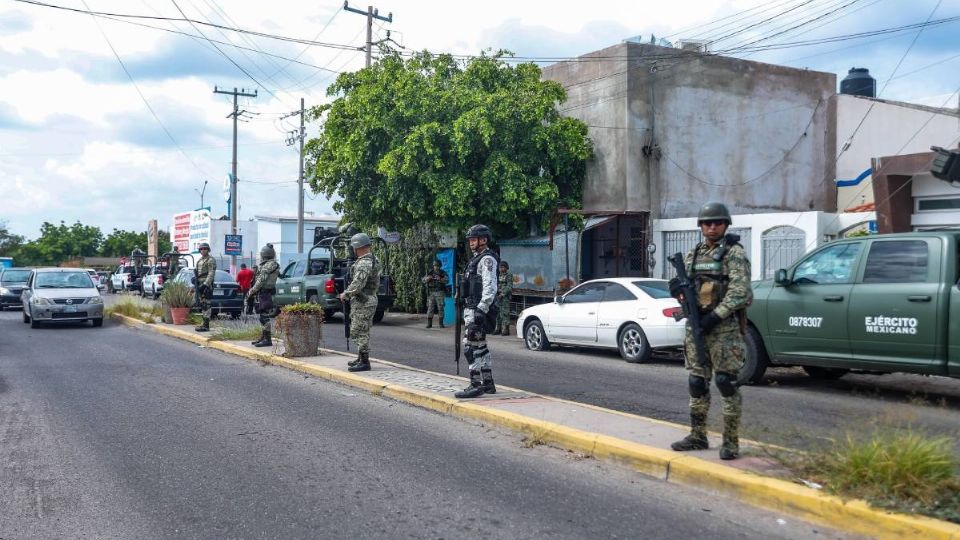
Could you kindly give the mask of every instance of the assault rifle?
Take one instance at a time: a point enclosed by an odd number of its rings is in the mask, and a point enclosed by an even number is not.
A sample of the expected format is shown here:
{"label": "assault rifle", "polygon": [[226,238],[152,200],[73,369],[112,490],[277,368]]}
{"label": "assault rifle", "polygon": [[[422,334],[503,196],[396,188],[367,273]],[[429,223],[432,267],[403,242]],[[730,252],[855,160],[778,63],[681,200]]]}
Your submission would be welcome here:
{"label": "assault rifle", "polygon": [[706,366],[705,346],[700,322],[700,314],[697,299],[697,293],[693,283],[686,271],[683,254],[677,253],[667,258],[676,271],[676,277],[670,281],[670,293],[680,301],[683,311],[672,316],[678,321],[686,317],[691,333],[696,353],[696,364],[701,367]]}
{"label": "assault rifle", "polygon": [[462,303],[462,297],[460,289],[459,275],[455,273],[453,286],[454,292],[455,314],[454,335],[455,345],[454,343],[455,356],[456,374],[459,375],[460,371],[459,361],[461,355],[462,323],[462,314],[463,310]]}
{"label": "assault rifle", "polygon": [[[344,292],[348,289],[352,280],[352,268],[355,257],[353,250],[348,241],[346,246],[347,254],[347,262],[344,271],[343,288]],[[342,309],[344,320],[344,335],[346,343],[346,350],[349,351],[350,338],[351,314],[351,302],[345,299],[342,303]]]}

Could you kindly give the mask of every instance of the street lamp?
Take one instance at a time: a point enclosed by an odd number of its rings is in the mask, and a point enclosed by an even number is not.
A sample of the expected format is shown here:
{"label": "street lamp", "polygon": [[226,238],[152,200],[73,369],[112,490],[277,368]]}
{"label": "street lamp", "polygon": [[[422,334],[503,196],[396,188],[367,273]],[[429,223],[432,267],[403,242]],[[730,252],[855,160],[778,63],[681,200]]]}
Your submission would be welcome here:
{"label": "street lamp", "polygon": [[202,191],[195,188],[193,190],[199,194],[201,199],[201,203],[199,208],[203,208],[204,206],[204,195],[205,191],[208,181],[206,180],[205,179]]}

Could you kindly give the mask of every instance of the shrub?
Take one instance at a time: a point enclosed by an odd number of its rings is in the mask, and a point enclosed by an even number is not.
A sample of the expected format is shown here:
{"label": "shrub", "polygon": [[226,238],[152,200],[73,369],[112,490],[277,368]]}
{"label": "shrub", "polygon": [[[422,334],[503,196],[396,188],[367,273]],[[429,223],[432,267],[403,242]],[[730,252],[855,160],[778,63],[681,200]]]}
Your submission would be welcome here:
{"label": "shrub", "polygon": [[161,301],[166,305],[172,308],[188,308],[193,305],[194,297],[189,288],[185,284],[177,282],[167,282],[161,293]]}

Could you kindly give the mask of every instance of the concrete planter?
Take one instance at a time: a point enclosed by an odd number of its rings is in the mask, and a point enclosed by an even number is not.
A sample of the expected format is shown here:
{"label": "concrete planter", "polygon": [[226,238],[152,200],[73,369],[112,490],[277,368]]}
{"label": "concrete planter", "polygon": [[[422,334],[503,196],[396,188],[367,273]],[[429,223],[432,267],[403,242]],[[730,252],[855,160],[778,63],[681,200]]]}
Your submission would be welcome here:
{"label": "concrete planter", "polygon": [[306,312],[281,312],[276,319],[277,331],[283,335],[284,349],[283,356],[288,357],[305,357],[317,355],[322,337],[322,314]]}

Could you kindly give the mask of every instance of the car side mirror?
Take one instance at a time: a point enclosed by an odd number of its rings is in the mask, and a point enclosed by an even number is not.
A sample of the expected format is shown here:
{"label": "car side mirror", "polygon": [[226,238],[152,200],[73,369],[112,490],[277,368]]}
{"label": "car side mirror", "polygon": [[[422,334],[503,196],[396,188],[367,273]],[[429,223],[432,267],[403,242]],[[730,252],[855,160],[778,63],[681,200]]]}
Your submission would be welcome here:
{"label": "car side mirror", "polygon": [[558,295],[554,297],[554,303],[559,304],[563,304],[563,296],[560,296]]}
{"label": "car side mirror", "polygon": [[774,280],[776,284],[786,287],[792,284],[792,282],[789,278],[786,269],[777,269]]}

